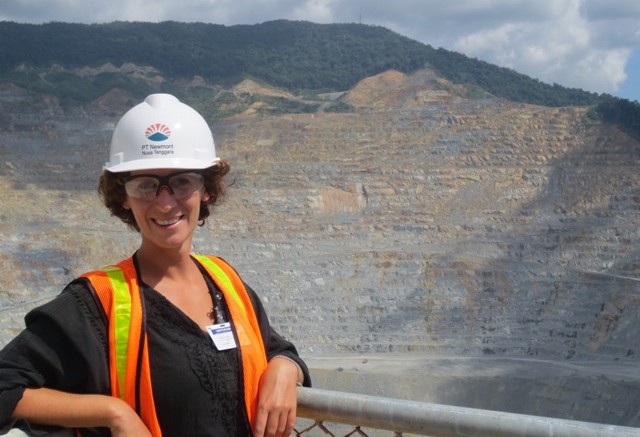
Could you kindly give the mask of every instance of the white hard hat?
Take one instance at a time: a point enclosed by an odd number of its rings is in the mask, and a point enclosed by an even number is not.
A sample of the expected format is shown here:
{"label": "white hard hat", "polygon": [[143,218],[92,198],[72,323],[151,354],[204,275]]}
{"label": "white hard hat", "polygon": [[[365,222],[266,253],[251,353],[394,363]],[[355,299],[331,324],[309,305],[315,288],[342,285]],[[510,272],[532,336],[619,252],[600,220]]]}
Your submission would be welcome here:
{"label": "white hard hat", "polygon": [[104,169],[113,172],[125,172],[137,170],[166,168],[187,169],[203,169],[212,166],[220,159],[216,157],[214,141],[210,128],[202,116],[196,111],[170,94],[151,94],[141,103],[132,108],[120,119],[113,132],[110,150],[110,161],[105,164]]}

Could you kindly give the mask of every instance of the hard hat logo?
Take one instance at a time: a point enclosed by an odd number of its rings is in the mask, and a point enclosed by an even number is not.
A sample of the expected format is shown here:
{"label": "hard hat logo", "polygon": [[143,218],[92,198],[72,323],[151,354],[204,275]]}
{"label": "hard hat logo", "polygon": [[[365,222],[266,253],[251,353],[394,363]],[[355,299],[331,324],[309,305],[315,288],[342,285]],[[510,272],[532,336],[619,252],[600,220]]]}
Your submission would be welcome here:
{"label": "hard hat logo", "polygon": [[145,131],[145,137],[150,140],[155,142],[168,140],[171,135],[171,131],[169,127],[163,124],[159,123],[155,123],[148,127]]}

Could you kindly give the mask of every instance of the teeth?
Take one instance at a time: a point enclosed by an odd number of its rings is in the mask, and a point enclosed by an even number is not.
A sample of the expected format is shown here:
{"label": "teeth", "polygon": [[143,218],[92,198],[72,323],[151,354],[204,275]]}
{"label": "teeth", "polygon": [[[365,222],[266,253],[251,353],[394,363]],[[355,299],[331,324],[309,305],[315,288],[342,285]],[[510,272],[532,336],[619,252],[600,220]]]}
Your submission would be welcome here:
{"label": "teeth", "polygon": [[171,225],[176,223],[180,220],[180,217],[164,220],[155,220],[158,225],[165,226]]}

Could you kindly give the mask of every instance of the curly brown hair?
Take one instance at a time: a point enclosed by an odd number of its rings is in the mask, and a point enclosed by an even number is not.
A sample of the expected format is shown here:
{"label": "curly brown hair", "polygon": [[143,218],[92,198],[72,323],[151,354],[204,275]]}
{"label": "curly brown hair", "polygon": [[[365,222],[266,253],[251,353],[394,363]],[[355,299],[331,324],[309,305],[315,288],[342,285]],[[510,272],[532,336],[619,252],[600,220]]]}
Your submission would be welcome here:
{"label": "curly brown hair", "polygon": [[[123,206],[127,197],[124,186],[124,179],[131,174],[129,172],[113,173],[105,170],[100,177],[98,189],[98,192],[104,204],[110,211],[112,215],[119,218],[133,230],[140,231],[133,214],[131,210]],[[204,186],[205,192],[209,194],[209,200],[201,202],[198,220],[200,226],[204,225],[205,221],[210,215],[210,207],[222,201],[226,190],[225,175],[227,175],[230,169],[229,165],[225,160],[220,160],[213,166],[205,169],[201,171],[204,178]]]}

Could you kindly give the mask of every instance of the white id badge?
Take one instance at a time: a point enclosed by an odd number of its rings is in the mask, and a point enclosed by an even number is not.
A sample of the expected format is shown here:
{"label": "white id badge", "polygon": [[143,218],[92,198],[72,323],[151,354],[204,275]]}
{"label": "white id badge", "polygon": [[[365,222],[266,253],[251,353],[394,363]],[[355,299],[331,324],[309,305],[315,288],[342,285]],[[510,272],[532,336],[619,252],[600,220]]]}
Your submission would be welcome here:
{"label": "white id badge", "polygon": [[230,322],[212,325],[206,326],[207,331],[212,339],[216,348],[220,351],[237,348]]}

